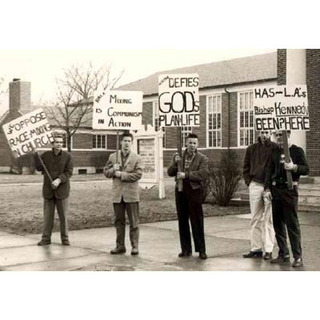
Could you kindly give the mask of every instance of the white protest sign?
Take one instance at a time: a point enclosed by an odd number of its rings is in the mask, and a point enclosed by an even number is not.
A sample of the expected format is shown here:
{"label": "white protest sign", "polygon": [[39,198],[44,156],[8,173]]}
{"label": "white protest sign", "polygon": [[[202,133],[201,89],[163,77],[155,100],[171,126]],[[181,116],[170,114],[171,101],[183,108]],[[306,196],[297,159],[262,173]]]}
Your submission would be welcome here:
{"label": "white protest sign", "polygon": [[278,130],[307,131],[310,129],[309,120],[307,85],[297,85],[295,86],[291,85],[289,86],[270,86],[258,87],[254,89],[253,102],[255,121],[255,128],[257,131],[266,130]]}
{"label": "white protest sign", "polygon": [[42,108],[40,108],[3,125],[3,129],[7,139],[10,147],[16,157],[19,157],[28,153],[32,152],[34,148],[40,148],[52,143],[54,140],[53,133],[48,122],[47,117],[45,113]]}
{"label": "white protest sign", "polygon": [[200,113],[199,90],[199,76],[196,74],[177,74],[175,75],[165,74],[159,76],[159,125],[162,127],[182,127],[186,126],[193,127],[200,127]]}
{"label": "white protest sign", "polygon": [[97,129],[136,130],[142,129],[142,107],[143,93],[138,91],[121,91],[111,90],[113,91],[108,91],[94,98],[93,115],[93,129]]}

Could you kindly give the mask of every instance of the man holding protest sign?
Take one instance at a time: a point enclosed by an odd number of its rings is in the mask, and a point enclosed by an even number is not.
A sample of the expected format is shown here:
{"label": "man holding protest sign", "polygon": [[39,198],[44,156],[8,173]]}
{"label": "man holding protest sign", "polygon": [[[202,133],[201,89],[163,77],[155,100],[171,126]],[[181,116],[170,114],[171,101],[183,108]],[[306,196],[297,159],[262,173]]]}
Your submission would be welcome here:
{"label": "man holding protest sign", "polygon": [[116,240],[116,247],[109,253],[114,254],[123,254],[126,252],[125,241],[125,228],[126,224],[125,213],[127,212],[130,224],[130,239],[132,248],[131,255],[139,255],[139,187],[138,182],[141,178],[143,169],[142,164],[142,158],[138,155],[131,151],[133,136],[131,133],[125,133],[120,137],[121,150],[111,154],[104,170],[105,177],[113,179],[113,203],[115,215],[115,226],[117,235]]}
{"label": "man holding protest sign", "polygon": [[176,177],[177,184],[179,181],[183,181],[183,190],[179,191],[177,185],[176,190],[176,202],[179,224],[180,243],[182,251],[179,255],[180,258],[192,256],[191,236],[190,235],[189,219],[190,219],[195,247],[195,252],[199,252],[199,257],[204,260],[207,259],[204,232],[204,223],[202,203],[204,187],[205,181],[208,175],[208,158],[204,155],[197,151],[198,145],[199,144],[197,135],[193,134],[189,134],[187,138],[187,148],[182,157],[182,165],[183,171],[179,173],[178,164],[181,160],[179,155],[175,153],[172,163],[168,169],[168,175],[172,177]]}
{"label": "man holding protest sign", "polygon": [[[298,216],[298,183],[301,175],[307,175],[309,170],[308,164],[303,149],[290,143],[290,131],[276,131],[276,137],[279,147],[274,150],[268,168],[267,186],[271,188],[272,196],[273,222],[279,249],[279,253],[276,259],[271,260],[271,263],[276,264],[290,261],[289,249],[287,243],[287,236],[286,229],[287,229],[292,251],[294,258],[293,267],[299,267],[303,266],[302,255],[300,226]],[[290,161],[286,162],[285,159],[283,143],[283,134],[287,134],[290,157]],[[288,172],[292,179],[292,189],[288,184]]]}
{"label": "man holding protest sign", "polygon": [[63,142],[63,137],[57,133],[53,135],[54,138],[52,150],[44,153],[40,156],[39,154],[35,153],[35,163],[37,171],[41,171],[44,176],[43,188],[44,208],[44,221],[42,239],[38,244],[40,246],[51,245],[51,237],[54,221],[55,208],[57,208],[58,216],[59,214],[61,239],[63,245],[68,246],[70,245],[68,234],[67,214],[68,206],[68,200],[70,189],[70,178],[73,172],[73,161],[70,154],[62,150]]}
{"label": "man holding protest sign", "polygon": [[264,258],[264,260],[270,260],[272,257],[272,253],[275,239],[272,218],[272,213],[271,194],[270,189],[265,187],[267,169],[267,165],[273,151],[277,146],[276,144],[270,141],[270,131],[267,130],[259,132],[258,142],[248,147],[246,151],[243,169],[243,175],[245,182],[249,189],[251,216],[251,248],[250,252],[243,255],[244,258]]}

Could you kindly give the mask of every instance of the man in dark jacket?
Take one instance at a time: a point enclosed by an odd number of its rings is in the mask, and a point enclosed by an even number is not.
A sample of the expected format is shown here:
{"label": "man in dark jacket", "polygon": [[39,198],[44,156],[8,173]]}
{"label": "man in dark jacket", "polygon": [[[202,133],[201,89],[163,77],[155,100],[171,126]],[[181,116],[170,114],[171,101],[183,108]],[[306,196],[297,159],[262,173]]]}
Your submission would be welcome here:
{"label": "man in dark jacket", "polygon": [[266,260],[271,260],[275,239],[272,218],[272,213],[271,194],[270,190],[265,183],[266,179],[267,167],[268,162],[271,157],[272,152],[277,146],[276,144],[270,141],[270,131],[260,131],[257,143],[253,144],[247,148],[243,168],[243,174],[245,182],[249,189],[251,216],[251,231],[250,235],[251,243],[251,248],[250,252],[243,255],[244,258],[263,258]]}
{"label": "man in dark jacket", "polygon": [[53,147],[51,151],[44,152],[41,156],[41,160],[39,154],[35,154],[35,162],[37,171],[42,171],[44,178],[43,187],[42,191],[44,200],[44,221],[42,239],[37,245],[42,246],[51,244],[51,237],[54,221],[55,208],[57,208],[58,216],[59,214],[61,239],[63,245],[69,246],[68,229],[67,220],[68,200],[70,188],[70,182],[69,180],[73,172],[73,163],[71,155],[69,153],[62,151],[63,141],[63,137],[55,133],[54,138]]}
{"label": "man in dark jacket", "polygon": [[168,175],[172,177],[176,177],[177,185],[179,180],[183,182],[183,191],[179,192],[177,186],[175,191],[177,212],[178,213],[180,242],[182,251],[179,255],[180,258],[184,257],[188,257],[192,255],[191,237],[190,233],[189,220],[190,218],[195,248],[195,252],[199,252],[200,259],[207,259],[204,234],[204,223],[202,203],[203,197],[203,192],[205,181],[208,175],[208,158],[204,155],[197,151],[198,143],[198,137],[194,134],[190,134],[187,138],[187,148],[183,155],[182,164],[183,172],[178,172],[178,162],[182,159],[176,154],[174,157],[172,163],[168,169]]}
{"label": "man in dark jacket", "polygon": [[[299,267],[303,266],[302,255],[300,226],[298,216],[298,183],[301,175],[307,175],[309,172],[309,167],[303,149],[290,143],[290,130],[288,134],[289,151],[291,160],[288,164],[284,160],[284,156],[282,135],[282,131],[277,131],[276,136],[279,147],[273,151],[272,157],[268,169],[267,186],[271,187],[272,197],[273,221],[277,242],[279,249],[279,253],[276,259],[271,260],[271,263],[280,263],[289,262],[290,260],[286,229],[287,229],[292,251],[294,258],[293,267]],[[288,189],[287,176],[287,170],[292,174],[293,186],[292,190]]]}

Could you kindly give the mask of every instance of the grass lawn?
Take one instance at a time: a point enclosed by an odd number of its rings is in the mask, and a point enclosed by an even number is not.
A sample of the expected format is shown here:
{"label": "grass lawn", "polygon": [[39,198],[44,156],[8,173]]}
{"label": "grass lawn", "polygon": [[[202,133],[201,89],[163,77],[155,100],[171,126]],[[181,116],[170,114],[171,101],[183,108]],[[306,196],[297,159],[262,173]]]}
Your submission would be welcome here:
{"label": "grass lawn", "polygon": [[[41,233],[42,229],[43,214],[42,183],[42,177],[38,175],[28,176],[6,175],[0,174],[0,231],[4,231],[18,234]],[[74,230],[112,226],[114,214],[111,200],[112,194],[112,186],[111,181],[107,180],[101,175],[87,175],[85,176],[73,176],[71,183],[71,194],[69,200],[69,211],[68,215],[69,229]],[[176,219],[176,211],[174,197],[174,185],[172,180],[166,180],[166,200],[158,200],[158,190],[156,187],[151,190],[141,190],[140,215],[140,219],[141,223],[153,222]],[[204,204],[205,216],[249,213],[248,207],[230,207],[224,208],[208,204]],[[56,214],[55,231],[58,231],[58,218]]]}

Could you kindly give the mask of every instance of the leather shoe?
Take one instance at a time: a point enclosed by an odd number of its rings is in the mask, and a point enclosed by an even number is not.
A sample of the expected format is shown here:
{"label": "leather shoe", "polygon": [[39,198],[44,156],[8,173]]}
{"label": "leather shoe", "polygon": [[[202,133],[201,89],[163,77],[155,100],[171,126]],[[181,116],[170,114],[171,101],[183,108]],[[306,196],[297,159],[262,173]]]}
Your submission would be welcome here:
{"label": "leather shoe", "polygon": [[294,261],[292,265],[292,267],[297,268],[297,267],[301,267],[303,266],[303,262],[302,258],[297,258],[295,259],[294,260]]}
{"label": "leather shoe", "polygon": [[271,260],[270,263],[273,264],[279,264],[283,263],[290,262],[290,256],[279,256],[276,258]]}
{"label": "leather shoe", "polygon": [[190,257],[192,255],[191,252],[182,252],[181,253],[180,252],[178,256],[179,258]]}
{"label": "leather shoe", "polygon": [[131,255],[138,255],[139,253],[139,252],[138,248],[132,248],[131,253]]}
{"label": "leather shoe", "polygon": [[51,244],[51,241],[45,240],[41,240],[40,243],[39,241],[37,245],[40,246],[46,246]]}
{"label": "leather shoe", "polygon": [[116,248],[111,250],[110,253],[113,255],[122,254],[126,253],[126,249],[124,248],[117,248],[119,247]]}
{"label": "leather shoe", "polygon": [[263,254],[262,251],[250,251],[249,253],[245,254],[243,254],[243,258],[262,258]]}
{"label": "leather shoe", "polygon": [[69,240],[62,240],[62,245],[66,246],[70,246],[70,244]]}
{"label": "leather shoe", "polygon": [[203,253],[199,253],[199,258],[202,260],[206,260],[207,258],[207,254],[202,252]]}
{"label": "leather shoe", "polygon": [[272,252],[265,252],[264,256],[263,257],[264,260],[271,260],[272,258]]}

